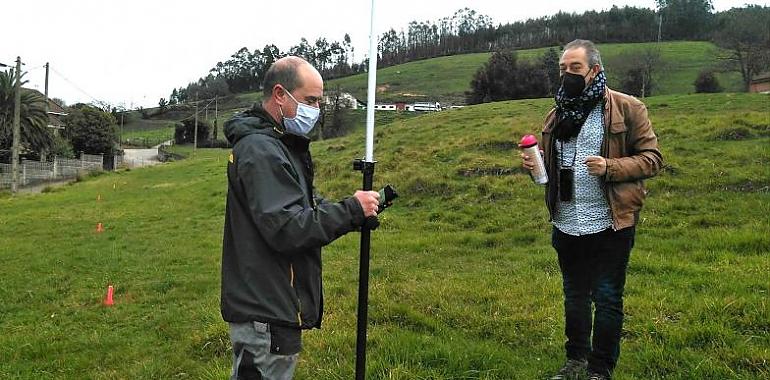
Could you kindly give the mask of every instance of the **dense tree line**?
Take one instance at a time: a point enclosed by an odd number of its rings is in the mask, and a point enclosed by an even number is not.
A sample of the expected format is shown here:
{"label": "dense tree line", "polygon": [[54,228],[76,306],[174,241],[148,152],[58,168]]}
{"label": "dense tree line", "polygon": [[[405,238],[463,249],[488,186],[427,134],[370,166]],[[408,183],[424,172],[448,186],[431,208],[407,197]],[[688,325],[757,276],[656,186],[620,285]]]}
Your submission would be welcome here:
{"label": "dense tree line", "polygon": [[[452,15],[436,21],[412,21],[405,30],[391,29],[379,37],[378,48],[378,64],[380,68],[416,60],[464,53],[505,51],[562,45],[576,38],[589,39],[599,43],[623,43],[656,41],[659,37],[665,40],[712,40],[729,49],[742,49],[734,58],[735,68],[743,71],[746,84],[753,74],[766,68],[767,60],[761,56],[768,50],[767,7],[753,6],[714,14],[712,0],[656,0],[657,9],[615,6],[605,11],[588,11],[581,14],[560,12],[554,15],[494,26],[491,18],[468,8],[460,9]],[[259,90],[265,71],[276,60],[287,55],[297,55],[309,61],[328,79],[364,72],[367,68],[367,58],[357,63],[350,36],[346,34],[341,42],[319,38],[312,43],[306,39],[284,51],[271,44],[252,51],[245,47],[240,49],[224,62],[218,62],[208,75],[184,87],[173,90],[166,104],[170,105],[191,100],[197,93],[198,99],[235,93]],[[756,37],[750,48],[743,48],[737,40],[746,40],[748,34]],[[745,20],[759,20],[750,25]],[[744,31],[751,26],[756,30]]]}

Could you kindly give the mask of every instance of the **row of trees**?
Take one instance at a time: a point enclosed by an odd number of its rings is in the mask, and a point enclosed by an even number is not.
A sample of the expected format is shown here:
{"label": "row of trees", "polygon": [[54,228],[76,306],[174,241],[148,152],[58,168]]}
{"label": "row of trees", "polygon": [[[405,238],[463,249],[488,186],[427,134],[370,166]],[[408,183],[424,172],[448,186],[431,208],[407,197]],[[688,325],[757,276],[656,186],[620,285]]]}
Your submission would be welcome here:
{"label": "row of trees", "polygon": [[[742,72],[746,87],[754,74],[767,69],[770,38],[767,21],[770,17],[770,7],[748,6],[714,14],[712,0],[656,0],[657,9],[614,6],[605,12],[588,11],[581,14],[560,12],[554,15],[494,26],[491,18],[468,8],[458,10],[451,16],[435,21],[412,21],[405,30],[390,29],[380,37],[378,45],[378,66],[383,67],[440,56],[477,52],[513,50],[562,45],[576,38],[588,39],[601,43],[650,42],[660,38],[666,40],[712,40],[722,47],[735,52],[731,59],[735,63],[734,69]],[[184,87],[173,90],[168,100],[162,99],[163,106],[191,100],[195,94],[202,98],[259,90],[266,71],[273,62],[286,55],[296,55],[304,58],[316,67],[326,79],[364,72],[368,63],[366,59],[357,64],[350,36],[346,34],[340,42],[319,38],[312,43],[304,38],[296,45],[283,52],[272,43],[253,51],[245,47],[240,49],[224,62],[218,62],[208,75]]]}
{"label": "row of trees", "polygon": [[[669,36],[673,35],[691,39],[710,38],[717,44],[730,52],[721,65],[703,70],[694,81],[696,92],[717,92],[722,90],[714,72],[739,71],[742,75],[744,86],[747,90],[751,79],[758,74],[770,69],[770,30],[767,23],[770,18],[770,7],[750,6],[733,9],[713,15],[710,1],[658,1],[660,15],[679,24],[666,34],[660,23],[660,34]],[[502,50],[494,54],[485,65],[478,70],[471,82],[471,89],[466,94],[466,101],[471,104],[502,100],[551,96],[558,85],[557,57],[554,49],[550,49],[538,62],[519,62],[514,50]],[[617,57],[608,63],[613,67],[612,79],[623,92],[642,97],[652,95],[656,88],[655,78],[664,74],[667,66],[657,49],[651,48]],[[567,29],[578,26],[562,19],[558,24]],[[596,27],[599,23],[587,23],[586,28]],[[614,8],[609,13],[618,10]],[[714,29],[707,31],[706,27]]]}
{"label": "row of trees", "polygon": [[[37,91],[21,88],[20,131],[22,153],[27,157],[36,158],[50,154],[71,157],[77,152],[111,155],[115,152],[117,141],[116,121],[112,114],[92,105],[76,104],[66,108],[67,116],[62,120],[66,126],[61,134],[55,133],[53,129],[48,128],[47,104],[44,95]],[[11,148],[13,139],[12,128],[15,89],[14,85],[16,80],[14,71],[0,71],[0,150],[7,151]],[[26,83],[22,78],[22,85]]]}
{"label": "row of trees", "polygon": [[[766,21],[770,19],[770,7],[748,6],[713,14],[712,0],[657,0],[657,10],[642,8],[613,6],[610,10],[600,12],[588,11],[581,14],[559,12],[554,15],[493,27],[488,17],[468,9],[460,10],[451,18],[441,20],[437,23],[411,23],[408,34],[397,33],[392,29],[380,39],[381,66],[398,64],[413,60],[445,55],[478,52],[514,50],[562,45],[576,38],[588,39],[600,43],[622,43],[655,41],[659,38],[665,40],[710,40],[731,52],[730,65],[721,69],[741,71],[746,89],[753,76],[770,68],[770,30]],[[452,26],[463,22],[476,26],[463,30],[452,29]]]}
{"label": "row of trees", "polygon": [[260,90],[267,69],[277,60],[288,55],[301,56],[318,69],[325,78],[334,78],[360,72],[365,69],[364,64],[354,64],[354,49],[349,35],[345,34],[341,42],[319,38],[312,43],[303,37],[297,45],[291,47],[286,51],[282,51],[276,46],[272,44],[265,45],[262,49],[251,51],[245,47],[240,49],[224,62],[219,62],[211,69],[209,74],[192,83],[178,89],[173,89],[168,101],[162,99],[162,103],[172,105],[190,100],[196,95],[200,98],[212,98],[216,96],[225,96],[231,93],[240,93]]}

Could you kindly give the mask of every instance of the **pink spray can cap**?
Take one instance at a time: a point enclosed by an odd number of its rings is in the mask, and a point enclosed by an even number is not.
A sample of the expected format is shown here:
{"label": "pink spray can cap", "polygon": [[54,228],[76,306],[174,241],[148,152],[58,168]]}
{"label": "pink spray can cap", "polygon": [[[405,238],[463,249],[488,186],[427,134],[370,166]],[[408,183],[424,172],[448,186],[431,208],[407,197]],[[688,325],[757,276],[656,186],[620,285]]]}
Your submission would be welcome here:
{"label": "pink spray can cap", "polygon": [[537,138],[533,135],[529,134],[522,137],[521,142],[520,140],[519,147],[522,148],[526,148],[537,145],[538,143]]}

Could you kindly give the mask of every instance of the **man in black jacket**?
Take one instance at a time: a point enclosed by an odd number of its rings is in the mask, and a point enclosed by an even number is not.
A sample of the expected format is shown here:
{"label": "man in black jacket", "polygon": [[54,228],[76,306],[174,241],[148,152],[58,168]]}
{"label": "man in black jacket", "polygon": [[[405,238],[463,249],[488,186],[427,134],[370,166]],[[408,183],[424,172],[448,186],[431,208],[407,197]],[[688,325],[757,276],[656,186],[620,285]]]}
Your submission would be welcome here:
{"label": "man in black jacket", "polygon": [[296,57],[285,57],[275,62],[265,74],[263,102],[225,122],[224,131],[233,148],[228,164],[228,190],[223,243],[221,297],[221,312],[224,320],[229,322],[233,353],[232,379],[291,379],[301,350],[301,329],[320,328],[323,306],[321,275],[321,247],[360,227],[368,216],[376,216],[379,193],[359,191],[338,203],[326,202],[315,194],[313,184],[313,165],[309,150],[308,134],[318,118],[320,101],[323,94],[323,81],[318,71],[303,59]]}

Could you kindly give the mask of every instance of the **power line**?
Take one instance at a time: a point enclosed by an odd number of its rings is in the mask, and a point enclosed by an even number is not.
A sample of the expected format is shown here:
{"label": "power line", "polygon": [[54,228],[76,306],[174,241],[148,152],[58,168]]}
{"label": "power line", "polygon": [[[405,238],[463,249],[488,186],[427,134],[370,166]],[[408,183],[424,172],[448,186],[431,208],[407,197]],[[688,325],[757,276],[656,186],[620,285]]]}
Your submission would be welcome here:
{"label": "power line", "polygon": [[[112,107],[112,105],[108,102],[100,100],[90,94],[83,89],[65,76],[52,67],[48,68],[62,79],[68,83],[81,93],[92,99],[96,104],[101,105],[106,105]],[[199,108],[198,112],[195,112],[187,117],[178,121],[182,121],[194,118],[195,116],[203,110],[208,110],[210,105],[216,101],[217,97],[216,95],[215,97],[206,99],[200,99],[189,103],[185,102],[184,104],[191,104],[194,106],[206,102],[205,106]],[[44,65],[40,67],[46,67]]]}
{"label": "power line", "polygon": [[[208,100],[210,101],[203,107],[202,108],[203,110],[207,110],[209,106],[213,103],[214,103],[217,98],[215,97],[216,98],[204,99],[192,102],[195,106],[197,102],[198,103]],[[195,116],[201,112],[201,111],[200,107],[199,109],[196,113],[195,111],[189,116],[178,121],[180,122],[194,118]]]}
{"label": "power line", "polygon": [[42,65],[38,66],[35,66],[27,69],[27,72],[33,71],[34,70],[38,70],[44,68],[45,68],[45,64]]}
{"label": "power line", "polygon": [[80,92],[93,100],[97,104],[102,105],[106,105],[110,106],[112,105],[108,102],[100,100],[93,96],[88,93],[76,84],[52,67],[49,69],[60,77],[60,78],[64,80]]}

